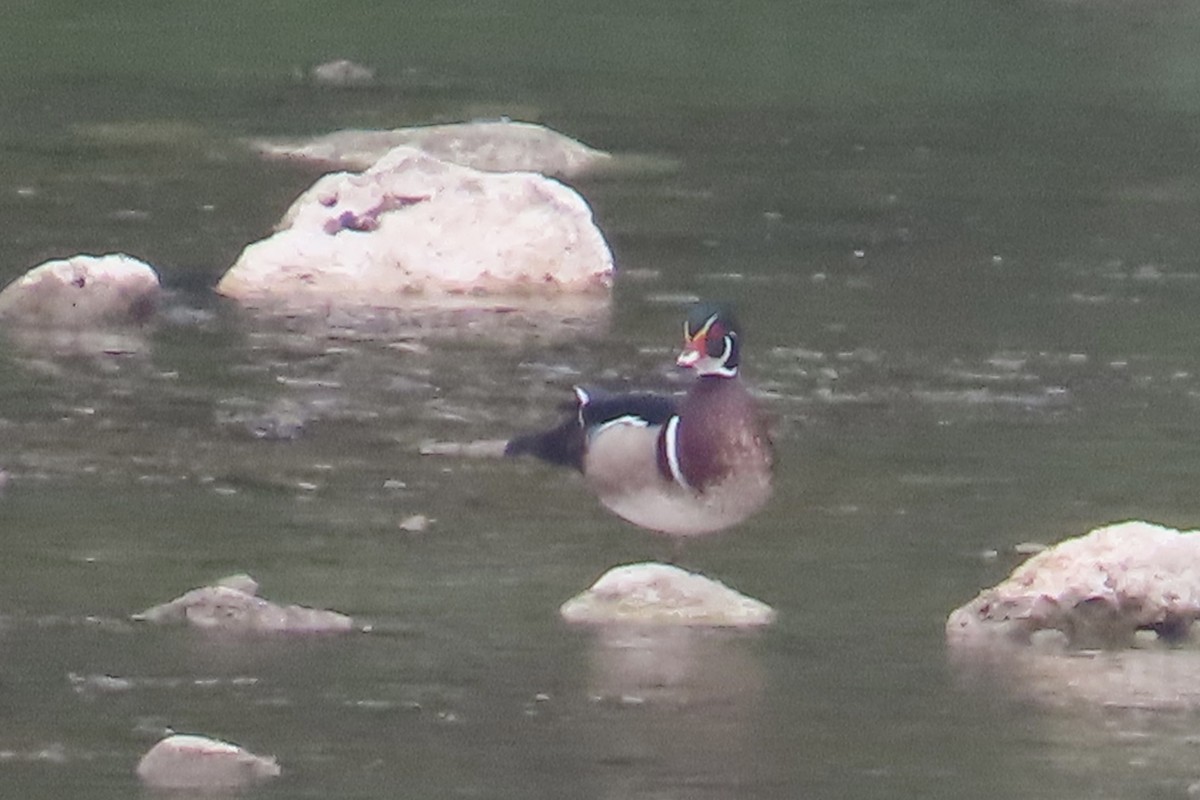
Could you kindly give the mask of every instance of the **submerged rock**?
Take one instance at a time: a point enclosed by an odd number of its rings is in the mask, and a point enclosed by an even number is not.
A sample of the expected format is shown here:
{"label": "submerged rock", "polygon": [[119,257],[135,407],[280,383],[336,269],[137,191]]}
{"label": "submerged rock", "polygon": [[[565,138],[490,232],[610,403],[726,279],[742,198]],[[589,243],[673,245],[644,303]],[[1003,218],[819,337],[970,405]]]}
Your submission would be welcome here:
{"label": "submerged rock", "polygon": [[434,441],[423,441],[419,447],[420,455],[461,457],[470,458],[503,458],[507,440],[476,440],[468,442]]}
{"label": "submerged rock", "polygon": [[1064,541],[1029,558],[1001,583],[985,591],[950,615],[945,628],[949,644],[959,646],[1003,641],[1029,644],[1040,631],[1059,631],[1070,647],[1129,646],[1138,630],[1149,630],[1170,641],[1188,637],[1192,623],[1200,616],[1200,535],[1141,521],[1128,521],[1096,529],[1085,535]]}
{"label": "submerged rock", "polygon": [[660,625],[730,627],[757,627],[772,624],[776,612],[769,606],[734,590],[717,581],[672,565],[649,562],[614,567],[599,578],[590,588],[563,604],[559,612],[567,622],[592,624],[635,623]]}
{"label": "submerged rock", "polygon": [[279,776],[281,771],[274,757],[258,756],[234,744],[198,735],[174,734],[159,741],[141,758],[136,769],[137,776],[148,786],[163,789],[224,790],[238,788]]}
{"label": "submerged rock", "polygon": [[272,237],[249,245],[217,285],[218,292],[249,305],[274,310],[327,309],[340,306],[402,307],[484,297],[524,298],[536,302],[562,294],[587,294],[607,303],[613,270],[612,255],[585,202],[574,190],[535,173],[486,173],[441,161],[411,148],[397,148],[366,172],[326,174],[296,200]]}
{"label": "submerged rock", "polygon": [[344,130],[309,139],[282,141],[259,140],[251,143],[252,147],[267,157],[303,161],[338,169],[362,170],[369,168],[394,148],[403,146],[417,149],[435,158],[479,170],[493,172],[536,172],[545,175],[568,178],[601,168],[609,163],[612,156],[541,125],[503,120],[494,120],[381,130]]}
{"label": "submerged rock", "polygon": [[140,324],[148,321],[155,311],[160,293],[160,283],[156,272],[151,266],[129,255],[117,253],[99,256],[77,255],[67,259],[49,261],[32,269],[0,291],[0,320],[27,326],[74,329],[105,325]]}
{"label": "submerged rock", "polygon": [[313,416],[313,410],[290,398],[279,398],[270,402],[265,408],[251,405],[244,402],[224,401],[225,408],[218,409],[216,416],[218,425],[247,434],[255,439],[282,441],[296,440],[301,437],[306,426]]}
{"label": "submerged rock", "polygon": [[346,632],[354,629],[353,618],[336,612],[295,605],[281,606],[257,596],[258,584],[247,574],[228,576],[213,585],[192,590],[169,602],[153,607],[133,616],[133,620],[161,624],[175,624],[186,623],[200,628],[230,632],[303,634],[316,634]]}
{"label": "submerged rock", "polygon": [[322,86],[337,88],[343,88],[365,86],[372,84],[375,78],[375,70],[371,68],[346,59],[338,59],[320,64],[311,68],[308,74],[314,84]]}

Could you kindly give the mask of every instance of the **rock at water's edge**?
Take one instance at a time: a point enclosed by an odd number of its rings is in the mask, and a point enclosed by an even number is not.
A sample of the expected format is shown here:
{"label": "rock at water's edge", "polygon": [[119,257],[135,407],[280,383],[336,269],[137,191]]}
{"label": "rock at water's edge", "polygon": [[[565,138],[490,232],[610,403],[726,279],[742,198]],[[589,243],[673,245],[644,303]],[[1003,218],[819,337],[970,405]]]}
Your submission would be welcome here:
{"label": "rock at water's edge", "polygon": [[1083,536],[1068,539],[1029,558],[1004,581],[985,591],[950,615],[945,628],[949,644],[959,646],[1005,641],[1028,644],[1039,631],[1059,631],[1072,647],[1129,646],[1138,630],[1150,630],[1171,641],[1188,636],[1192,624],[1200,615],[1200,535],[1141,521],[1128,521],[1096,529]]}
{"label": "rock at water's edge", "polygon": [[567,622],[594,624],[628,623],[662,625],[729,627],[758,627],[771,624],[777,614],[770,606],[737,592],[717,581],[672,565],[649,562],[614,567],[599,578],[590,588],[563,604],[559,612]]}
{"label": "rock at water's edge", "polygon": [[136,769],[137,776],[148,786],[165,789],[226,790],[245,786],[278,776],[282,773],[274,757],[258,756],[234,744],[198,735],[174,734],[159,741],[140,760]]}

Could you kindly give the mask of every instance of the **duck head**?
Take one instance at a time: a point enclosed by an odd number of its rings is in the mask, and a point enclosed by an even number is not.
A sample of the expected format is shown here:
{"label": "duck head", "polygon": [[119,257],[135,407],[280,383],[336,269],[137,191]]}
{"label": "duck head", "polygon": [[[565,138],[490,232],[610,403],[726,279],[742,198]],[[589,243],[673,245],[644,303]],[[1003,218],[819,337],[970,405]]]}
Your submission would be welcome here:
{"label": "duck head", "polygon": [[679,366],[694,369],[700,376],[709,375],[724,377],[734,377],[738,374],[739,358],[738,327],[730,308],[723,304],[704,302],[693,306],[684,322],[684,347],[676,362]]}

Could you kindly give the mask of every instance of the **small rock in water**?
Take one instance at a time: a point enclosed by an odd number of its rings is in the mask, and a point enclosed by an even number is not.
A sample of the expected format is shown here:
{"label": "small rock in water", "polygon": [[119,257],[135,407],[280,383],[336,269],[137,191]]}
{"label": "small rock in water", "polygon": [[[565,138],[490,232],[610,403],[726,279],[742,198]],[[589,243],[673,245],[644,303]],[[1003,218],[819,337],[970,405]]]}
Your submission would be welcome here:
{"label": "small rock in water", "polygon": [[353,618],[337,612],[294,605],[281,606],[257,596],[258,584],[249,575],[239,574],[220,580],[215,585],[192,590],[169,602],[153,607],[133,616],[134,620],[162,624],[186,623],[199,628],[228,632],[309,634],[346,632],[354,628]]}
{"label": "small rock in water", "polygon": [[569,622],[596,624],[629,623],[724,627],[757,627],[772,624],[776,614],[770,606],[740,593],[717,581],[672,565],[657,563],[641,563],[615,567],[603,575],[587,590],[564,603],[560,609],[561,616]]}
{"label": "small rock in water", "polygon": [[423,514],[413,514],[400,521],[397,526],[403,531],[416,533],[427,530],[432,520]]}
{"label": "small rock in water", "polygon": [[75,328],[110,325],[141,325],[154,315],[161,291],[157,273],[152,266],[126,254],[117,253],[100,256],[78,255],[65,259],[48,261],[30,270],[0,291],[0,316],[4,321],[42,328]]}
{"label": "small rock in water", "polygon": [[149,787],[164,789],[218,790],[234,789],[279,776],[281,771],[275,759],[256,755],[234,744],[198,735],[175,734],[159,741],[140,760],[136,769],[137,776]]}

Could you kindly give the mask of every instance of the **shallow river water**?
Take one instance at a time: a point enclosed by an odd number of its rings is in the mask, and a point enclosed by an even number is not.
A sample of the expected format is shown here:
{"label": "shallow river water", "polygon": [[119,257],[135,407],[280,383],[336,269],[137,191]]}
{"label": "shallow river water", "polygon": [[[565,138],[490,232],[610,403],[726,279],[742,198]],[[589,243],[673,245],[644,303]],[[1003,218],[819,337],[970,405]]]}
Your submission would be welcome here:
{"label": "shallow river water", "polygon": [[[283,777],[246,793],[263,798],[1129,798],[1194,796],[1200,782],[1196,652],[1092,653],[984,664],[960,662],[944,646],[945,616],[1019,563],[1014,549],[1136,516],[1187,528],[1200,524],[1200,316],[1200,60],[1195,57],[1200,11],[1184,2],[912,0],[713,3],[347,2],[55,2],[11,12],[0,30],[0,275],[5,282],[49,257],[123,250],[159,266],[170,295],[162,319],[122,356],[93,356],[8,333],[0,360],[0,683],[0,796],[102,800],[141,796],[134,764],[166,728],[225,738],[279,758]],[[245,244],[266,234],[314,173],[253,157],[243,139],[502,116],[540,121],[594,146],[642,158],[644,171],[576,181],[612,245],[620,272],[606,319],[563,326],[464,314],[316,327],[249,316],[213,297],[211,287]],[[423,442],[495,439],[548,421],[574,381],[681,389],[672,364],[683,302],[696,295],[734,300],[745,320],[745,373],[770,413],[779,456],[778,492],[767,510],[732,532],[688,545],[684,563],[774,605],[779,621],[763,633],[605,636],[563,625],[556,608],[612,565],[669,555],[668,545],[605,514],[572,475],[525,463],[420,454]],[[255,575],[269,598],[338,609],[372,625],[371,633],[324,639],[241,639],[131,626],[128,615],[239,570]],[[342,56],[379,70],[371,88],[324,90],[296,78],[306,67]],[[400,527],[415,514],[430,520],[422,531]]]}

